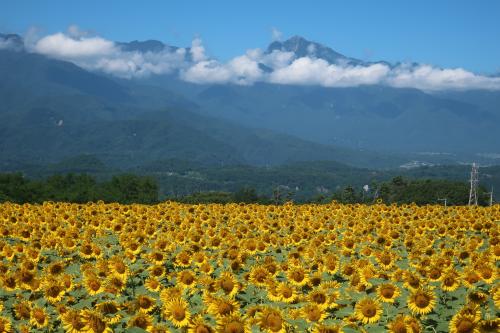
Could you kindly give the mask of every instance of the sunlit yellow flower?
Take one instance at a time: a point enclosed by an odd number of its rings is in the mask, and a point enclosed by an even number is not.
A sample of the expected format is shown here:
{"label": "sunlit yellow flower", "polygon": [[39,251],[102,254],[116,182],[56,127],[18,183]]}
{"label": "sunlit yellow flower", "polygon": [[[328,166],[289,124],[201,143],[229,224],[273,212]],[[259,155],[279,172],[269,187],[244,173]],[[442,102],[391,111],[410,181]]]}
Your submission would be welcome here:
{"label": "sunlit yellow flower", "polygon": [[423,289],[417,289],[410,294],[407,301],[408,302],[408,306],[412,312],[412,313],[421,315],[429,313],[432,311],[436,303],[435,297],[433,292],[429,290]]}
{"label": "sunlit yellow flower", "polygon": [[480,333],[479,327],[479,323],[473,315],[469,315],[458,313],[453,316],[449,324],[449,333]]}
{"label": "sunlit yellow flower", "polygon": [[171,322],[174,326],[179,327],[184,327],[188,326],[191,315],[189,311],[187,302],[181,298],[174,298],[164,305],[164,312],[165,318]]}
{"label": "sunlit yellow flower", "polygon": [[150,330],[153,326],[153,319],[151,315],[144,313],[138,313],[130,319],[127,323],[128,327],[137,327],[149,332]]}
{"label": "sunlit yellow flower", "polygon": [[383,310],[380,304],[375,300],[368,298],[366,298],[356,303],[355,308],[355,312],[354,314],[357,319],[361,321],[365,324],[374,323],[380,320]]}
{"label": "sunlit yellow flower", "polygon": [[0,333],[8,333],[12,332],[12,326],[11,322],[7,317],[1,316],[0,317]]}
{"label": "sunlit yellow flower", "polygon": [[49,318],[47,314],[43,308],[39,307],[36,307],[31,310],[30,323],[30,324],[36,328],[41,329],[47,327],[49,322]]}
{"label": "sunlit yellow flower", "polygon": [[238,314],[221,317],[218,321],[218,327],[217,332],[232,333],[250,333],[251,329],[249,324],[247,323],[245,319]]}
{"label": "sunlit yellow flower", "polygon": [[307,304],[303,306],[301,310],[302,318],[309,322],[316,323],[321,323],[327,316],[327,314],[323,308],[314,303],[307,303]]}
{"label": "sunlit yellow flower", "polygon": [[99,312],[103,317],[105,321],[111,325],[115,324],[115,323],[119,322],[122,317],[119,312],[120,310],[120,306],[117,302],[113,301],[106,301],[97,304],[96,307]]}
{"label": "sunlit yellow flower", "polygon": [[191,319],[187,333],[215,333],[215,329],[211,326],[209,322],[206,320],[200,315],[196,315]]}
{"label": "sunlit yellow flower", "polygon": [[113,332],[106,322],[102,314],[94,310],[83,310],[81,313],[82,317],[82,321],[85,325],[84,329],[90,333],[111,333]]}
{"label": "sunlit yellow flower", "polygon": [[88,330],[87,329],[83,320],[84,319],[80,312],[81,311],[71,309],[60,316],[62,323],[63,326],[66,332],[73,333],[78,333],[85,332]]}
{"label": "sunlit yellow flower", "polygon": [[390,303],[394,303],[395,299],[400,295],[400,291],[398,287],[396,285],[389,283],[384,283],[386,284],[382,284],[377,287],[377,297],[380,301]]}

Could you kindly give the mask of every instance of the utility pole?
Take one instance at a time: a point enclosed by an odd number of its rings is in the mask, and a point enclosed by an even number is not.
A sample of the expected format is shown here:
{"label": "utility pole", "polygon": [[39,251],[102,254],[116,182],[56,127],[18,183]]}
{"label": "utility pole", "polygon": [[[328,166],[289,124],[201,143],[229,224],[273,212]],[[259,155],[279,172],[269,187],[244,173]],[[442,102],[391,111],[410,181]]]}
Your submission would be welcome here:
{"label": "utility pole", "polygon": [[473,163],[472,166],[470,182],[470,189],[468,206],[473,205],[477,206],[478,202],[478,196],[477,191],[479,183],[479,173],[478,169],[479,169],[478,165],[475,164],[477,163]]}
{"label": "utility pole", "polygon": [[492,185],[491,191],[488,193],[487,193],[489,196],[489,206],[492,206],[493,204],[493,187]]}
{"label": "utility pole", "polygon": [[436,199],[439,201],[443,201],[444,202],[444,206],[446,209],[447,205],[447,198],[440,198]]}

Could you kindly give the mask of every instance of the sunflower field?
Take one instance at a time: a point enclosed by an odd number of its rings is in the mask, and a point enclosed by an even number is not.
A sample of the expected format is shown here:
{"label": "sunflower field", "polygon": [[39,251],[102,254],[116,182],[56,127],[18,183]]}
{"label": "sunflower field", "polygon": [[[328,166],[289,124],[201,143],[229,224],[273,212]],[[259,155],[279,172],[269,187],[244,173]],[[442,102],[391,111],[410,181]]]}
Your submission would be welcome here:
{"label": "sunflower field", "polygon": [[0,332],[187,332],[191,333],[308,332],[449,332],[499,332],[500,297],[499,274],[500,243],[499,239],[500,205],[489,207],[454,207],[403,205],[342,205],[334,202],[326,205],[286,205],[275,206],[232,204],[191,205],[168,202],[152,206],[95,203],[79,204],[47,202],[39,205],[5,203],[0,205]]}

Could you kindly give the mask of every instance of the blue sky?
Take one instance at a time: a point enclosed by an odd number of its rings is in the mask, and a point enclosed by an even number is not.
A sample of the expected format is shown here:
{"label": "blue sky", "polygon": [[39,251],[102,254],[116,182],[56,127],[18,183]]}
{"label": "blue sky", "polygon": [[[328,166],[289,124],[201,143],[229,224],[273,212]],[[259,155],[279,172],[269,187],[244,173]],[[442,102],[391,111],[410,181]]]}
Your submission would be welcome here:
{"label": "blue sky", "polygon": [[273,27],[281,31],[284,39],[293,35],[300,35],[327,45],[346,55],[367,60],[414,61],[444,67],[460,67],[480,73],[500,72],[500,1],[383,1],[183,1],[32,1],[17,0],[3,2],[0,14],[0,32],[24,33],[31,27],[36,27],[46,34],[65,31],[69,25],[75,24],[108,39],[120,41],[158,39],[173,45],[188,46],[195,35],[202,39],[208,54],[224,61],[240,54],[251,48],[265,48],[271,40]]}

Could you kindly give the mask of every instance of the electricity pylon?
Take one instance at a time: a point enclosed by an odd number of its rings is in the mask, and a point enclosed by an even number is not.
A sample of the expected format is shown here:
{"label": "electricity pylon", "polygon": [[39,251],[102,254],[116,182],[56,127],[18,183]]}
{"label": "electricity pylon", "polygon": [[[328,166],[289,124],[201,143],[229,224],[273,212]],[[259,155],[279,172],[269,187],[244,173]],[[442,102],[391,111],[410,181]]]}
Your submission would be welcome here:
{"label": "electricity pylon", "polygon": [[470,182],[470,189],[469,200],[468,205],[476,205],[477,207],[478,201],[478,193],[477,193],[479,182],[479,176],[478,165],[475,164],[477,163],[473,163],[472,166]]}

